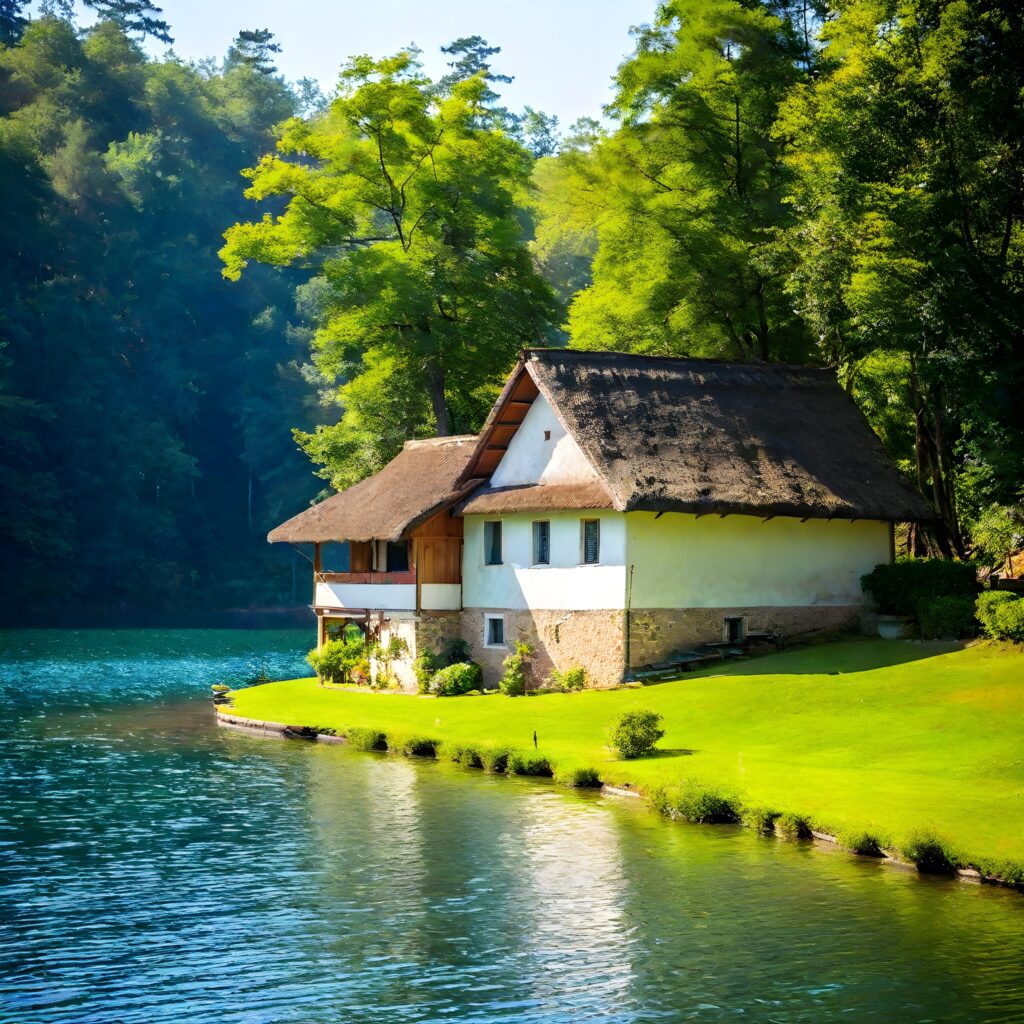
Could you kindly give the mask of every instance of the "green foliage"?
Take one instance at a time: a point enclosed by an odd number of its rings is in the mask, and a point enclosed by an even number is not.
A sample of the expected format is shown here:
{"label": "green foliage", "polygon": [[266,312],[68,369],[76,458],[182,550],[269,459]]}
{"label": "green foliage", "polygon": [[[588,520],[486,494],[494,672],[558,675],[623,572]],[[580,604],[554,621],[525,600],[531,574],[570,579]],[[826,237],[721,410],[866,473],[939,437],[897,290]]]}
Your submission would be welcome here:
{"label": "green foliage", "polygon": [[437,750],[437,757],[466,767],[477,768],[482,768],[483,764],[479,750],[474,746],[446,740]]}
{"label": "green foliage", "polygon": [[980,590],[973,564],[938,558],[902,558],[890,564],[880,564],[869,573],[861,577],[861,584],[864,591],[870,595],[878,611],[884,614],[915,616],[920,603],[942,597],[972,597]]}
{"label": "green foliage", "polygon": [[[321,283],[313,359],[345,409],[340,424],[298,437],[335,486],[350,484],[394,455],[405,438],[478,427],[487,399],[476,403],[471,396],[491,396],[520,348],[543,336],[557,313],[551,291],[532,266],[523,207],[533,161],[528,151],[504,133],[479,123],[488,88],[482,75],[456,80],[440,91],[425,78],[412,52],[404,52],[383,60],[355,57],[342,70],[339,95],[323,114],[304,121],[294,117],[280,128],[277,150],[248,171],[250,199],[286,198],[281,216],[232,226],[222,253],[227,277],[237,280],[248,263],[315,265]],[[466,409],[470,420],[457,423],[459,409]]]}
{"label": "green foliage", "polygon": [[949,843],[934,834],[926,832],[916,832],[903,844],[900,850],[903,856],[915,864],[919,871],[927,873],[946,874],[955,874],[960,862]]}
{"label": "green foliage", "polygon": [[407,641],[402,637],[392,634],[385,643],[374,642],[369,648],[368,653],[369,659],[377,664],[377,670],[374,677],[374,686],[379,689],[397,686],[397,681],[393,671],[393,663],[406,655],[409,649]]}
{"label": "green foliage", "polygon": [[563,672],[553,668],[549,676],[548,684],[550,688],[566,692],[573,692],[585,689],[588,681],[587,671],[583,666],[578,665],[568,668]]}
{"label": "green foliage", "polygon": [[709,824],[733,824],[741,822],[741,814],[738,801],[714,788],[693,783],[682,785],[679,791],[670,797],[670,806],[672,813],[686,821]]}
{"label": "green foliage", "polygon": [[387,749],[387,736],[381,731],[373,728],[353,727],[346,730],[344,734],[348,744],[352,749],[360,751],[383,751]]}
{"label": "green foliage", "polygon": [[429,737],[415,734],[411,735],[391,734],[387,738],[387,746],[389,751],[400,753],[405,756],[436,757],[439,744],[433,739]]}
{"label": "green foliage", "polygon": [[1024,598],[1007,591],[987,591],[978,597],[976,605],[976,616],[981,623],[986,636],[993,639],[1024,643]]}
{"label": "green foliage", "polygon": [[432,693],[438,696],[456,696],[480,689],[482,684],[482,671],[480,666],[473,662],[462,662],[446,666],[434,673],[429,682],[428,692]]}
{"label": "green foliage", "polygon": [[1024,508],[1018,505],[1010,506],[992,504],[983,510],[969,525],[971,540],[976,554],[984,556],[988,564],[994,568],[1001,568],[1010,556],[1024,546]]}
{"label": "green foliage", "polygon": [[513,750],[508,753],[505,769],[508,774],[547,777],[551,777],[553,773],[550,763],[546,757],[534,751]]}
{"label": "green foliage", "polygon": [[791,841],[812,839],[812,830],[810,820],[802,815],[790,813],[783,813],[775,821],[774,826],[776,835]]}
{"label": "green foliage", "polygon": [[339,639],[326,641],[319,650],[311,650],[307,655],[307,661],[314,670],[321,682],[340,684],[349,683],[353,671],[365,658],[365,645],[362,635],[358,629],[352,629]]}
{"label": "green foliage", "polygon": [[529,662],[534,652],[533,646],[529,642],[517,641],[514,646],[514,651],[503,660],[504,673],[499,683],[500,691],[507,696],[523,696],[526,691]]}
{"label": "green foliage", "polygon": [[477,753],[482,768],[489,773],[500,773],[505,772],[511,752],[509,748],[501,746],[486,746],[479,749]]}
{"label": "green foliage", "polygon": [[624,712],[607,730],[608,744],[620,759],[633,759],[644,756],[652,751],[655,745],[665,734],[664,730],[661,726],[662,716],[656,712],[639,709]]}
{"label": "green foliage", "polygon": [[978,632],[978,622],[975,612],[975,598],[968,596],[945,596],[932,599],[924,598],[917,603],[917,615],[922,638],[927,639],[961,639],[975,637]]}
{"label": "green foliage", "polygon": [[765,807],[755,806],[744,806],[741,813],[741,821],[745,826],[754,830],[760,835],[772,837],[775,833],[775,823],[782,816],[780,812]]}
{"label": "green foliage", "polygon": [[572,788],[601,788],[602,782],[598,771],[590,767],[575,765],[564,765],[560,764],[554,768],[554,779],[557,784]]}
{"label": "green foliage", "polygon": [[860,831],[850,831],[839,836],[839,843],[853,853],[866,856],[881,857],[885,855],[882,841],[876,836],[868,832]]}
{"label": "green foliage", "polygon": [[430,683],[434,675],[443,665],[442,660],[437,653],[429,649],[423,649],[413,661],[413,669],[417,683],[418,693],[425,694],[430,693]]}

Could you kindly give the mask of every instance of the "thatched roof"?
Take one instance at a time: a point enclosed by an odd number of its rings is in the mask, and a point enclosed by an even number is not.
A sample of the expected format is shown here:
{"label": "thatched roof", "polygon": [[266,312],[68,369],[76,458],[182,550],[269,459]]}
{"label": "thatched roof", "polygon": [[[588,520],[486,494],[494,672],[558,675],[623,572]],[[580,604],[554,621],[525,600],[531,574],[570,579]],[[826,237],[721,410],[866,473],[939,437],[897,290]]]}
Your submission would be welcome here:
{"label": "thatched roof", "polygon": [[596,481],[592,483],[527,485],[496,488],[483,487],[471,493],[458,509],[461,514],[481,514],[492,515],[513,512],[545,512],[561,510],[589,510],[613,508],[614,504],[611,495],[603,483]]}
{"label": "thatched roof", "polygon": [[270,542],[326,542],[335,541],[398,540],[430,516],[461,497],[475,482],[460,486],[456,484],[473,453],[477,438],[469,435],[406,442],[403,451],[378,473],[307,509],[271,531],[267,537]]}
{"label": "thatched roof", "polygon": [[879,438],[830,370],[779,365],[756,365],[558,349],[526,349],[492,413],[462,477],[488,476],[507,441],[510,420],[522,416],[527,394],[526,377],[549,402],[606,486],[617,510],[793,516],[803,518],[860,518],[901,521],[933,519],[933,511],[884,452]]}

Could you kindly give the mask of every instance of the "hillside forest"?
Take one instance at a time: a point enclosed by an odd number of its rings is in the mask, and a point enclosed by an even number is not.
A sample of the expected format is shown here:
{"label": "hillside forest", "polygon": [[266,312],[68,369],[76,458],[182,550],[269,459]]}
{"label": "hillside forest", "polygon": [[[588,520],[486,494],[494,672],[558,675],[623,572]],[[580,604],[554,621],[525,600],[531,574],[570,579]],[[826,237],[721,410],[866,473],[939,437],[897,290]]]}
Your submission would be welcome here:
{"label": "hillside forest", "polygon": [[[504,107],[500,88],[511,79],[496,42],[468,34],[443,49],[448,73],[431,81],[414,46],[386,55],[340,55],[336,82],[286,81],[273,63],[280,49],[268,29],[242,28],[224,58],[187,62],[173,52],[173,27],[148,0],[87,0],[99,21],[82,29],[68,0],[0,0],[0,183],[9,211],[0,223],[0,615],[86,617],[306,604],[309,568],[302,553],[265,543],[267,529],[321,497],[380,468],[408,438],[477,431],[519,349],[537,344],[833,367],[900,465],[935,506],[938,525],[904,532],[906,548],[998,564],[1024,541],[1024,65],[1018,60],[1024,10],[1012,0],[671,0],[653,9],[615,73],[611,104],[568,126],[534,108]],[[143,51],[146,36],[169,46],[159,59]]]}

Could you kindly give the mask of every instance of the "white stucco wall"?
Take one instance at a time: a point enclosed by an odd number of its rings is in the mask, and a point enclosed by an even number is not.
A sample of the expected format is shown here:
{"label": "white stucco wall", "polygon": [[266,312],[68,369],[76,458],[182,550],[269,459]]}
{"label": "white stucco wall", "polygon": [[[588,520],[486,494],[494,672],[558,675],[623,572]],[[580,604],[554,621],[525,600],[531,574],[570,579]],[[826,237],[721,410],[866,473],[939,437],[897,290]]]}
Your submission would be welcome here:
{"label": "white stucco wall", "polygon": [[[585,483],[595,479],[597,475],[574,439],[569,436],[543,395],[538,395],[512,439],[499,465],[491,477],[490,484],[494,487],[542,483]],[[550,432],[550,438],[545,440],[545,431]]]}
{"label": "white stucco wall", "polygon": [[416,602],[416,584],[377,584],[331,583],[317,582],[314,603],[318,607],[333,609],[415,610]]}
{"label": "white stucco wall", "polygon": [[421,587],[421,608],[425,610],[458,610],[462,607],[461,596],[461,584],[431,584],[423,583]]}
{"label": "white stucco wall", "polygon": [[656,520],[653,513],[635,512],[627,515],[627,560],[634,566],[631,593],[632,608],[677,608],[759,606],[857,605],[865,601],[858,580],[876,565],[889,560],[888,524],[873,521],[809,520],[805,522],[783,517],[767,520],[745,516],[702,516],[668,513]]}
{"label": "white stucco wall", "polygon": [[[469,608],[583,610],[624,608],[625,593],[626,516],[613,510],[592,512],[519,514],[503,516],[503,564],[495,566],[484,565],[483,523],[493,517],[466,516],[463,555],[463,606]],[[582,519],[600,519],[600,565],[580,565],[580,523]],[[536,520],[550,521],[550,565],[532,567],[532,523]]]}

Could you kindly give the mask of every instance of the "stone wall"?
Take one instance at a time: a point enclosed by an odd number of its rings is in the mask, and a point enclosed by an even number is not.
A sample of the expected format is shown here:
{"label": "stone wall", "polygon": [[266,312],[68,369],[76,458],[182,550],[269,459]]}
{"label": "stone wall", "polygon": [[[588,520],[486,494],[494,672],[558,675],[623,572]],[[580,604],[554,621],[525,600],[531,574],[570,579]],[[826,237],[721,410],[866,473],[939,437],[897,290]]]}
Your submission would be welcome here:
{"label": "stone wall", "polygon": [[688,649],[700,643],[724,640],[724,620],[728,617],[745,617],[747,631],[776,631],[789,640],[825,633],[856,629],[863,605],[828,606],[698,608],[680,609],[633,609],[630,613],[630,668],[637,668],[664,660],[675,652]]}
{"label": "stone wall", "polygon": [[[535,647],[535,654],[531,661],[529,687],[533,688],[544,685],[553,666],[562,671],[577,665],[585,666],[592,686],[613,686],[622,682],[624,663],[624,614],[621,609],[574,611],[552,610],[512,611],[497,609],[467,609],[462,612],[461,621],[462,636],[471,645],[471,657],[482,665],[485,687],[495,687],[503,673],[502,662],[511,652],[516,641],[527,641]],[[492,648],[484,645],[484,615],[504,613],[506,648]]]}
{"label": "stone wall", "polygon": [[460,613],[423,613],[418,616],[394,616],[383,620],[379,638],[381,645],[386,645],[391,637],[397,636],[404,640],[408,648],[407,654],[392,663],[392,671],[402,690],[408,692],[416,692],[418,687],[413,664],[417,656],[424,650],[440,651],[445,642],[460,635]]}

